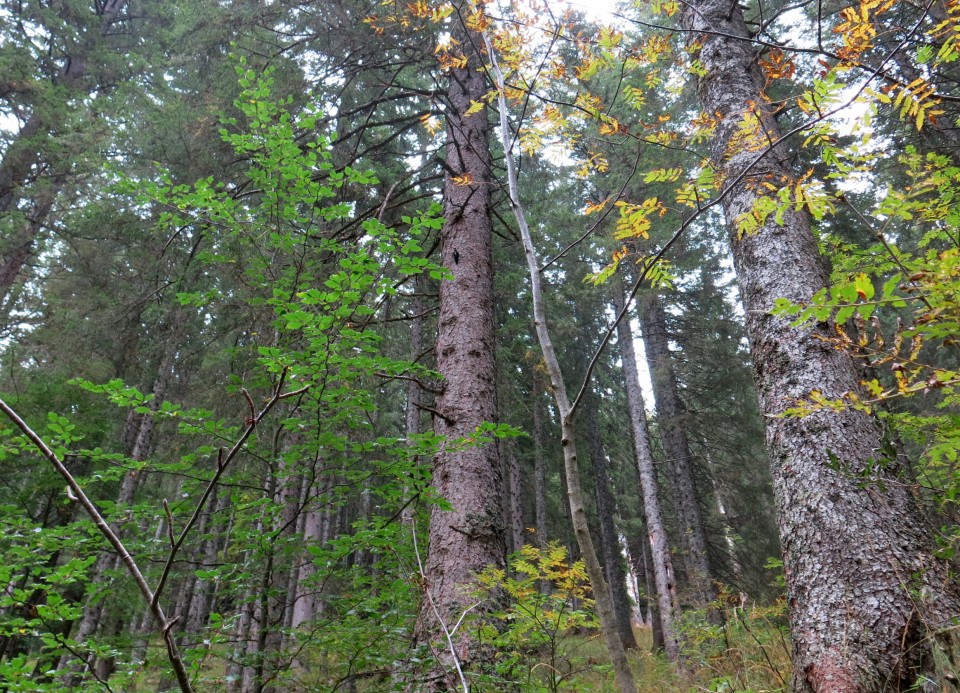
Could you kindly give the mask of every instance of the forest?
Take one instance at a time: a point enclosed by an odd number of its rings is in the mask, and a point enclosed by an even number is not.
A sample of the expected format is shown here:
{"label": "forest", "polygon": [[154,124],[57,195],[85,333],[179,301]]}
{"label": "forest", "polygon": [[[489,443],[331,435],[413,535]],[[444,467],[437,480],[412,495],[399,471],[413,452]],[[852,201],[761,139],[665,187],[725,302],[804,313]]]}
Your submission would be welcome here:
{"label": "forest", "polygon": [[517,692],[960,692],[960,0],[352,0],[0,0],[0,692]]}

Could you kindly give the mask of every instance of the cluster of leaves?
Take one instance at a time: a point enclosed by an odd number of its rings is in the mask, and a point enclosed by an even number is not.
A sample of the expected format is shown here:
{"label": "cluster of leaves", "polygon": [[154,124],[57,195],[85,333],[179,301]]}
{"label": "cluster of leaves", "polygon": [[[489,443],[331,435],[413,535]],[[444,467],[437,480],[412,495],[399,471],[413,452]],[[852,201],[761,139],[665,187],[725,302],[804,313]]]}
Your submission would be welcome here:
{"label": "cluster of leaves", "polygon": [[591,608],[590,587],[582,561],[569,561],[566,547],[553,542],[544,549],[527,544],[510,559],[509,572],[502,569],[489,569],[478,576],[478,599],[498,601],[506,605],[491,615],[495,622],[484,627],[484,637],[496,650],[496,668],[498,676],[521,685],[528,691],[558,691],[577,670],[573,664],[569,638],[573,633],[594,630],[599,626]]}

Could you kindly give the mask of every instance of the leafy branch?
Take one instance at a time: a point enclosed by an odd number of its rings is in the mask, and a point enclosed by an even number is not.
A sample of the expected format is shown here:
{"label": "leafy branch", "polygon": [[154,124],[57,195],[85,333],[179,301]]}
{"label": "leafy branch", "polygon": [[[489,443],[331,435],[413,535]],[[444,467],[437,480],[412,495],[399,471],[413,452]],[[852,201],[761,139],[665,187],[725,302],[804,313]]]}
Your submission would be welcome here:
{"label": "leafy branch", "polygon": [[136,560],[73,475],[59,457],[10,405],[0,398],[0,409],[11,421],[51,463],[67,484],[67,495],[81,505],[93,521],[95,526],[117,553],[133,580],[158,625],[166,646],[169,659],[182,693],[192,693],[193,688],[172,630],[179,616],[168,617],[159,602],[177,554],[200,517],[202,510],[230,462],[235,458],[257,426],[275,405],[285,399],[305,393],[309,386],[285,394],[282,390],[286,375],[286,368],[281,375],[271,398],[258,413],[248,393],[243,391],[250,408],[250,414],[245,431],[225,455],[222,448],[218,455],[217,470],[205,489],[192,515],[177,538],[173,539],[173,525],[168,506],[164,503],[169,525],[171,548],[156,590],[151,589]]}

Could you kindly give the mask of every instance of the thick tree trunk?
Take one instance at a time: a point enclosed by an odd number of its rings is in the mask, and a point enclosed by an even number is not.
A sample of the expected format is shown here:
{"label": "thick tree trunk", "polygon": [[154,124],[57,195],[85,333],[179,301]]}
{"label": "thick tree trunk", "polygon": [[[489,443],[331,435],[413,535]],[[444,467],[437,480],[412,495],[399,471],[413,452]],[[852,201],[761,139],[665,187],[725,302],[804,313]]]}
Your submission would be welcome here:
{"label": "thick tree trunk", "polygon": [[[480,38],[457,23],[453,31],[458,47],[465,52],[466,65],[448,71],[446,170],[444,189],[445,224],[441,234],[441,261],[453,277],[441,281],[436,369],[444,376],[444,389],[436,402],[435,432],[449,441],[433,460],[433,486],[451,504],[451,511],[434,507],[430,518],[429,550],[425,565],[425,591],[420,612],[418,640],[433,640],[441,630],[434,610],[447,628],[453,627],[464,608],[472,602],[469,593],[475,574],[490,566],[502,568],[505,564],[502,476],[495,443],[454,449],[456,439],[473,436],[481,423],[496,421],[492,247],[491,242],[490,195],[492,180],[487,109],[466,116],[472,101],[480,101],[489,89],[479,52]],[[457,633],[459,656],[463,664],[480,653],[472,652],[466,628]],[[453,671],[448,646],[437,650],[449,673]]]}
{"label": "thick tree trunk", "polygon": [[[641,490],[651,552],[651,562],[664,638],[664,650],[670,660],[676,662],[680,656],[680,642],[675,620],[679,614],[676,591],[676,584],[666,528],[659,500],[659,486],[650,441],[643,396],[640,387],[637,362],[629,320],[625,318],[617,325],[618,345],[621,354],[639,485]],[[624,301],[621,291],[618,286],[614,292],[614,304],[618,314],[623,311]]]}
{"label": "thick tree trunk", "polygon": [[[640,298],[638,306],[647,362],[651,376],[660,435],[668,468],[672,470],[671,479],[673,483],[685,552],[684,557],[687,575],[701,608],[714,602],[718,595],[709,558],[703,520],[694,479],[693,461],[688,442],[683,415],[684,407],[680,398],[669,347],[663,306],[658,296],[651,291]],[[715,619],[722,617],[720,611],[711,608],[710,614]]]}
{"label": "thick tree trunk", "polygon": [[[930,674],[930,628],[960,614],[957,588],[943,564],[934,557],[917,505],[894,457],[884,458],[885,438],[877,421],[859,410],[821,411],[803,418],[782,415],[785,409],[816,390],[829,400],[859,389],[859,370],[849,354],[831,347],[832,324],[820,323],[811,328],[792,328],[789,320],[770,315],[777,297],[804,303],[828,282],[806,214],[789,210],[778,225],[772,217],[755,234],[739,235],[736,220],[751,211],[766,182],[778,188],[791,183],[787,152],[779,147],[765,156],[742,181],[736,181],[766,143],[781,136],[775,120],[764,108],[763,81],[739,4],[730,0],[699,0],[686,5],[683,20],[706,74],[698,81],[702,110],[718,116],[712,155],[723,182],[734,186],[723,202],[747,319],[757,389],[766,424],[784,557],[794,649],[794,688],[798,691],[861,691],[904,690]],[[744,136],[745,114],[756,121],[756,137]]]}
{"label": "thick tree trunk", "polygon": [[607,457],[603,445],[598,414],[598,403],[596,397],[591,397],[585,403],[584,423],[594,475],[598,521],[600,532],[600,540],[606,578],[609,584],[618,633],[625,649],[639,649],[633,631],[628,596],[626,590],[626,577],[622,562],[622,553],[620,549],[619,535],[614,520],[614,500],[610,489]]}

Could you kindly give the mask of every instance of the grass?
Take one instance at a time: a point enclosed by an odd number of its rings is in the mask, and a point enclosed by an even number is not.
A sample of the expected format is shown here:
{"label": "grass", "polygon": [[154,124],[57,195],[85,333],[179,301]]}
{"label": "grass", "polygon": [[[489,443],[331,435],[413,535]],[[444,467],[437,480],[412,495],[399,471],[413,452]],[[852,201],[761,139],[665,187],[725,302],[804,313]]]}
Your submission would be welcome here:
{"label": "grass", "polygon": [[[788,690],[791,666],[786,630],[780,606],[728,610],[724,626],[713,626],[688,618],[684,626],[685,643],[683,667],[672,666],[663,655],[651,652],[652,638],[650,628],[635,627],[639,649],[628,653],[639,693],[683,692],[750,693],[774,693]],[[598,634],[571,634],[560,637],[553,658],[545,651],[523,653],[511,669],[510,678],[516,682],[515,691],[566,691],[580,693],[617,693],[606,647]],[[163,649],[158,641],[151,644],[149,665],[118,689],[140,693],[157,692],[165,664]],[[216,692],[225,690],[225,664],[222,646],[216,646],[203,660],[197,683],[197,691]],[[282,688],[291,691],[330,691],[340,668],[327,657],[315,652],[311,658],[313,684],[308,687]],[[392,680],[388,677],[359,678],[351,690],[374,693],[391,690]],[[476,681],[472,693],[506,691],[504,678]]]}

